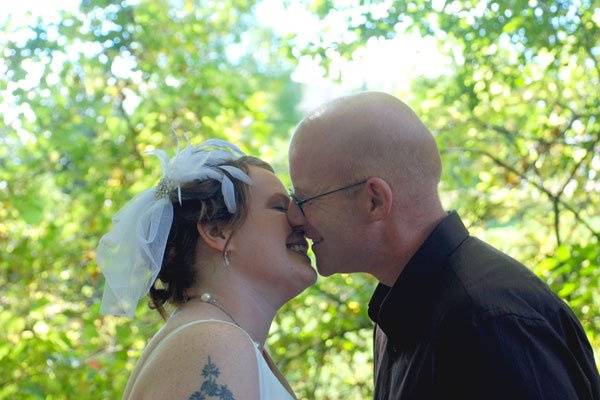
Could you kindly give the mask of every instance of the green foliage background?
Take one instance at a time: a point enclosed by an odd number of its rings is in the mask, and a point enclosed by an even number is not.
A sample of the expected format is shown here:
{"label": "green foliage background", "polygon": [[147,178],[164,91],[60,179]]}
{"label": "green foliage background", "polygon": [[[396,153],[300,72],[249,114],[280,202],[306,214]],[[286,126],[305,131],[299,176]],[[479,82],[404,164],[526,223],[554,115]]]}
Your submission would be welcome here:
{"label": "green foliage background", "polygon": [[[452,57],[451,72],[433,80],[418,79],[408,100],[436,135],[445,163],[442,191],[446,207],[459,210],[473,232],[527,264],[575,309],[596,349],[600,344],[599,238],[600,174],[600,7],[598,1],[430,1],[341,2],[317,0],[302,3],[322,20],[353,14],[337,41],[326,37],[300,45],[294,36],[280,37],[256,22],[253,1],[223,0],[218,2],[151,0],[130,1],[82,0],[79,13],[64,14],[58,23],[42,21],[27,27],[7,23],[4,32],[22,31],[24,40],[1,38],[0,89],[4,103],[19,111],[14,119],[4,114],[0,128],[0,399],[119,399],[127,378],[146,342],[162,324],[157,314],[141,304],[134,322],[98,315],[103,281],[94,258],[98,239],[110,228],[110,218],[130,197],[158,181],[159,163],[143,153],[156,147],[175,148],[175,136],[197,142],[210,137],[225,138],[274,163],[284,181],[288,181],[286,159],[290,131],[301,117],[297,109],[303,89],[289,78],[301,54],[317,59],[327,71],[332,55],[349,58],[372,38],[391,38],[409,30],[438,39],[440,51]],[[289,303],[276,317],[269,341],[273,354],[301,399],[365,399],[372,395],[371,323],[365,311],[375,281],[363,275],[341,275],[323,280]]]}

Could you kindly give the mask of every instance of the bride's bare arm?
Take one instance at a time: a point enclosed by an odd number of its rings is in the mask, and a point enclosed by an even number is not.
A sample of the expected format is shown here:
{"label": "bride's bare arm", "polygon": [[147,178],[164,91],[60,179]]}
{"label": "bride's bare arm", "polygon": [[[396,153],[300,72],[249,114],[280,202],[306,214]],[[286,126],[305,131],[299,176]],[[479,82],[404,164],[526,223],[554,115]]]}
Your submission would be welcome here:
{"label": "bride's bare arm", "polygon": [[245,334],[234,326],[217,323],[204,323],[189,327],[172,335],[160,344],[141,372],[133,388],[130,400],[156,400],[173,399],[192,400],[208,398],[223,400],[259,400],[259,382],[256,355],[253,345]]}

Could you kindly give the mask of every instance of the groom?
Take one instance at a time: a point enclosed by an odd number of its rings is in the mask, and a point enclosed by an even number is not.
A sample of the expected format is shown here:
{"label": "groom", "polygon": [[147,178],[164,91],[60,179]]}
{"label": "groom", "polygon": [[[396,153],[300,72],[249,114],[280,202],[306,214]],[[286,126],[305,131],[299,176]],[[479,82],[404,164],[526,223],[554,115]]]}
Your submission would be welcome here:
{"label": "groom", "polygon": [[437,190],[441,172],[441,162],[434,138],[412,110],[398,99],[383,93],[368,92],[338,99],[319,108],[304,119],[295,130],[289,153],[291,176],[295,191],[288,216],[291,225],[304,230],[312,242],[319,272],[326,276],[336,273],[367,272],[380,281],[370,301],[368,312],[374,323],[375,399],[474,399],[530,400],[600,399],[600,383],[591,347],[577,318],[564,302],[522,264],[469,234],[456,212],[446,212],[441,205]]}

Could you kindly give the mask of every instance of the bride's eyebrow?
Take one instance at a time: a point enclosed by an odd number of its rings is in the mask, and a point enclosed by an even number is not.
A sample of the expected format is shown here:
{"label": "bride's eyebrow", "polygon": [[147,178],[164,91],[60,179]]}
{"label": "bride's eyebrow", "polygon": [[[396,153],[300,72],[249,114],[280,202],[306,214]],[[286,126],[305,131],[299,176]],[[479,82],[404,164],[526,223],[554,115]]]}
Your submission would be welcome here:
{"label": "bride's eyebrow", "polygon": [[290,198],[286,193],[278,192],[269,197],[267,201],[268,204],[274,204],[272,203],[282,202],[286,204],[286,205],[290,202]]}

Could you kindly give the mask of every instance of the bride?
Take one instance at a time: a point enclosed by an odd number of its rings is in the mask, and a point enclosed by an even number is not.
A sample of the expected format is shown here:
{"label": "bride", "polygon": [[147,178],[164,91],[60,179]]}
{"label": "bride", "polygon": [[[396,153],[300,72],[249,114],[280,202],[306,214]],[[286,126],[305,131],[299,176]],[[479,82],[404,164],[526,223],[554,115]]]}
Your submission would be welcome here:
{"label": "bride", "polygon": [[[148,399],[224,399],[229,400],[296,399],[292,389],[274,364],[265,348],[265,343],[274,315],[282,305],[316,281],[316,275],[306,254],[307,244],[303,234],[290,228],[286,215],[289,199],[282,184],[268,164],[254,157],[246,156],[235,146],[219,140],[209,140],[198,146],[190,146],[180,151],[170,160],[162,150],[154,152],[161,160],[164,175],[156,187],[143,192],[128,203],[113,219],[113,229],[101,239],[98,249],[98,263],[106,279],[101,311],[106,314],[133,316],[138,301],[148,293],[152,307],[167,321],[148,343],[128,381],[123,397],[127,400]],[[165,310],[166,302],[176,310],[169,316]]]}

